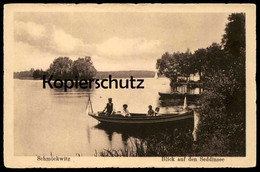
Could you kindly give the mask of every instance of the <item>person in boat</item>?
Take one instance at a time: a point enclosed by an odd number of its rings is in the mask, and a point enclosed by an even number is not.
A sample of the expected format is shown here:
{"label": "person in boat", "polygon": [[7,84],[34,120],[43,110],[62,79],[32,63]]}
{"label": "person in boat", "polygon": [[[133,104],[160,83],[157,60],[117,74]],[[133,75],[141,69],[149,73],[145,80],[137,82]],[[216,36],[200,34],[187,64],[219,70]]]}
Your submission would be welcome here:
{"label": "person in boat", "polygon": [[113,107],[112,98],[108,98],[108,102],[104,110],[103,109],[103,114],[106,110],[106,115],[111,115],[113,112]]}
{"label": "person in boat", "polygon": [[122,116],[127,117],[131,116],[130,115],[130,114],[127,108],[129,106],[126,104],[124,104],[123,107],[122,113],[121,111]]}
{"label": "person in boat", "polygon": [[154,116],[155,112],[153,110],[151,105],[149,105],[148,108],[149,109],[148,112],[148,116]]}
{"label": "person in boat", "polygon": [[155,116],[160,116],[159,110],[161,109],[158,107],[156,107],[155,110]]}

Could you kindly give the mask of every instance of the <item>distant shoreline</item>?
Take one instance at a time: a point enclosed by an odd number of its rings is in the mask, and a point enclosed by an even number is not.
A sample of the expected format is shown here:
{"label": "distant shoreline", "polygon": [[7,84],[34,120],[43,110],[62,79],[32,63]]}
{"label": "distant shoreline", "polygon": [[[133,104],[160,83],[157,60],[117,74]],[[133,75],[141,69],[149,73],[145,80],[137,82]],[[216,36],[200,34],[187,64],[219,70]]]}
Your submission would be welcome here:
{"label": "distant shoreline", "polygon": [[[96,78],[100,79],[104,78],[108,78],[109,75],[112,75],[114,79],[115,78],[130,78],[132,76],[136,78],[154,78],[155,73],[154,71],[142,70],[131,70],[127,71],[98,71],[95,77]],[[21,72],[14,72],[14,79],[29,80],[41,80],[41,78],[33,78],[33,76],[21,76],[18,74],[25,72],[23,71]],[[165,76],[161,76],[159,77],[163,77]]]}

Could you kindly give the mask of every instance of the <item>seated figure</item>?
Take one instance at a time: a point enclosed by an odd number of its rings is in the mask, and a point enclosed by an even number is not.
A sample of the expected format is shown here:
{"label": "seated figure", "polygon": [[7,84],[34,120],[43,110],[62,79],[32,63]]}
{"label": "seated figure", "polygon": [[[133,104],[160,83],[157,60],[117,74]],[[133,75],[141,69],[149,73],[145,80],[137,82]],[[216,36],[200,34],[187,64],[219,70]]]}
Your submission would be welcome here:
{"label": "seated figure", "polygon": [[156,107],[155,110],[155,116],[160,116],[161,114],[159,112],[160,108],[158,107]]}
{"label": "seated figure", "polygon": [[127,108],[129,106],[126,104],[124,104],[123,107],[122,113],[121,111],[122,116],[126,117],[130,117],[130,114]]}

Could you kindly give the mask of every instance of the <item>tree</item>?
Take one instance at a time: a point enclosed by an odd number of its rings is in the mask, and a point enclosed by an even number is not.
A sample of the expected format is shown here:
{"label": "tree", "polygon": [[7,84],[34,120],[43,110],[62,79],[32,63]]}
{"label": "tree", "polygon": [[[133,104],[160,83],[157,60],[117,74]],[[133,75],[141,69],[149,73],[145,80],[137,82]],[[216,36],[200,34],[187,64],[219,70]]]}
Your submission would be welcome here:
{"label": "tree", "polygon": [[43,77],[41,76],[42,74],[42,70],[36,69],[33,73],[33,77],[34,79],[39,78]]}
{"label": "tree", "polygon": [[218,138],[216,140],[220,141],[223,146],[219,150],[215,150],[213,154],[218,154],[218,151],[226,152],[227,155],[245,155],[245,76],[245,53],[244,48],[245,42],[244,21],[244,15],[240,14],[232,14],[228,18],[229,22],[226,26],[225,33],[222,40],[222,48],[218,45],[213,45],[207,48],[207,58],[206,62],[207,72],[206,83],[208,89],[204,92],[204,96],[201,100],[201,123],[200,128],[201,132],[200,137],[204,146],[211,144],[213,138]]}
{"label": "tree", "polygon": [[171,80],[171,82],[176,82],[177,80],[177,74],[178,76],[177,67],[178,63],[176,59],[175,60],[174,55],[172,55],[167,52],[163,54],[160,59],[157,59],[156,67],[159,71],[160,74],[164,74],[165,76]]}
{"label": "tree", "polygon": [[206,49],[201,48],[201,49],[196,50],[193,55],[193,57],[189,60],[191,60],[191,64],[194,68],[194,72],[199,74],[199,77],[201,81],[202,73],[205,74],[205,70],[202,69],[205,69],[204,66],[206,58],[207,53]]}
{"label": "tree", "polygon": [[227,65],[225,55],[221,45],[216,43],[213,43],[213,44],[206,48],[206,57],[204,60],[204,65],[202,66],[203,76],[204,74],[203,78],[205,79],[205,82],[213,76],[214,76],[215,72],[219,70],[226,70],[230,67],[228,66]]}
{"label": "tree", "polygon": [[187,48],[187,51],[183,53],[179,52],[174,52],[173,54],[169,54],[167,51],[165,54],[163,54],[161,58],[157,60],[156,68],[159,70],[160,74],[163,74],[167,77],[173,82],[177,82],[178,75],[179,76],[185,77],[189,78],[190,74],[196,73],[194,71],[194,69],[193,67],[190,63],[190,59],[192,58],[192,54]]}
{"label": "tree", "polygon": [[229,23],[226,24],[225,33],[223,36],[222,41],[222,45],[223,45],[225,50],[229,52],[232,56],[239,57],[243,55],[245,50],[245,14],[243,13],[234,13],[228,16]]}
{"label": "tree", "polygon": [[228,17],[229,23],[227,23],[221,44],[214,43],[205,49],[198,49],[192,54],[187,51],[186,53],[172,53],[174,54],[165,53],[161,58],[157,60],[157,68],[167,77],[174,81],[176,76],[186,76],[197,71],[202,78],[204,90],[200,102],[200,119],[199,132],[198,136],[199,140],[195,145],[199,145],[198,154],[202,153],[205,157],[205,152],[209,155],[228,155],[245,156],[245,16],[242,12],[237,14],[232,14]]}
{"label": "tree", "polygon": [[47,73],[48,72],[41,70],[43,69],[36,69],[33,73],[33,78],[36,79],[42,79],[43,77],[44,74],[46,77]]}
{"label": "tree", "polygon": [[236,97],[238,98],[239,102],[245,102],[245,49],[245,14],[243,13],[235,13],[228,16],[229,23],[226,25],[225,32],[222,39],[222,44],[226,53],[228,65],[230,66],[232,72],[231,74],[234,78],[237,83],[236,82],[237,91],[237,95]]}
{"label": "tree", "polygon": [[67,57],[58,57],[60,58],[56,58],[50,66],[48,70],[48,74],[53,76],[54,80],[56,78],[62,79],[71,77],[72,71],[71,73],[71,69],[73,62],[73,61]]}
{"label": "tree", "polygon": [[72,67],[72,72],[74,76],[78,76],[80,78],[89,79],[93,78],[96,74],[97,71],[96,70],[93,65],[92,60],[91,62],[91,57],[87,56],[84,58],[79,58],[75,61],[73,62]]}
{"label": "tree", "polygon": [[180,76],[186,77],[188,80],[190,77],[190,75],[195,73],[193,65],[189,62],[191,62],[192,54],[188,48],[187,51],[184,53],[174,53],[173,56],[174,56],[176,60],[178,65],[177,66],[177,70]]}

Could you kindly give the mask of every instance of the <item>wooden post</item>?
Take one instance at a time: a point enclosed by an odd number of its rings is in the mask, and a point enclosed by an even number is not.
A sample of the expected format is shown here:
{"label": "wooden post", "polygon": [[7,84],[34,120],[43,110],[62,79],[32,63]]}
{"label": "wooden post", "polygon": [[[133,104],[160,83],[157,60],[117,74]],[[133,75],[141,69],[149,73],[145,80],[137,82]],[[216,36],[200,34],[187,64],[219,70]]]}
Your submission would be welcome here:
{"label": "wooden post", "polygon": [[93,109],[90,97],[90,93],[89,95],[89,100],[91,111],[92,115],[93,113]]}
{"label": "wooden post", "polygon": [[193,140],[196,141],[197,141],[197,135],[199,120],[199,113],[195,108],[194,111],[194,128],[192,133],[193,137]]}

